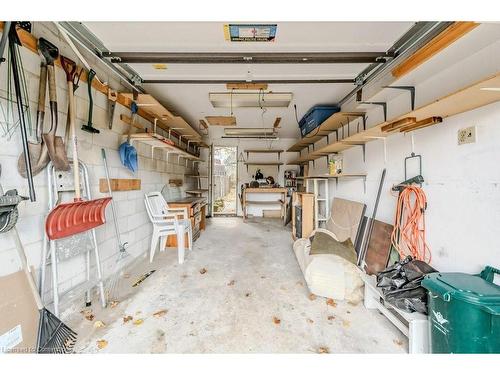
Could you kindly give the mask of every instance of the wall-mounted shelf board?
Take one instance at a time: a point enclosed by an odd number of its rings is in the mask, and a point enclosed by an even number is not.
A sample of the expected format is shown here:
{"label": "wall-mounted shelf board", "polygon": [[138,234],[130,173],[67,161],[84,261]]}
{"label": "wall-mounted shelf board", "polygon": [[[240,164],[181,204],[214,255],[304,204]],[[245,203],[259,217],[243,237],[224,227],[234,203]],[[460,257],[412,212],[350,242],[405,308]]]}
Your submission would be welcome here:
{"label": "wall-mounted shelf board", "polygon": [[[420,107],[412,111],[352,135],[340,141],[331,143],[305,156],[288,163],[293,165],[296,160],[302,164],[308,163],[308,159],[313,160],[360,145],[365,144],[376,139],[385,138],[393,134],[401,132],[399,128],[388,132],[382,131],[382,127],[395,121],[400,120],[406,117],[415,117],[417,121],[436,116],[444,118],[475,109],[495,102],[500,101],[500,72],[492,76],[475,83]],[[489,88],[496,88],[496,90],[485,90]]]}
{"label": "wall-mounted shelf board", "polygon": [[[174,115],[151,95],[147,94],[138,94],[136,102],[141,110],[147,113],[160,124],[162,124],[183,137],[188,137],[185,139],[193,141],[201,139],[201,135],[188,124],[182,117]],[[131,102],[133,99],[133,93],[119,93]]]}
{"label": "wall-mounted shelf board", "polygon": [[328,135],[334,131],[351,122],[361,118],[365,115],[361,112],[338,112],[335,113],[327,119],[317,128],[293,145],[286,151],[291,152],[299,152],[310,145],[315,143]]}
{"label": "wall-mounted shelf board", "polygon": [[285,163],[281,162],[247,162],[243,163],[245,164],[247,168],[247,172],[248,172],[249,166],[277,166],[279,173],[280,166],[281,166]]}
{"label": "wall-mounted shelf board", "polygon": [[[146,144],[152,147],[152,156],[155,148],[160,148],[165,150],[165,151],[193,161],[202,161],[202,159],[183,150],[174,145],[169,144],[170,141],[166,138],[158,134],[152,133],[137,133],[131,135],[131,143],[138,142]],[[123,139],[126,140],[128,136],[123,136]]]}
{"label": "wall-mounted shelf board", "polygon": [[185,175],[186,177],[191,178],[201,178],[199,179],[204,178],[208,178],[208,176],[194,175]]}
{"label": "wall-mounted shelf board", "polygon": [[284,152],[284,150],[272,149],[248,149],[243,151],[246,153],[280,153]]}
{"label": "wall-mounted shelf board", "polygon": [[308,176],[304,177],[304,179],[329,179],[348,178],[358,178],[356,177],[363,178],[367,176],[367,174],[365,173],[341,173],[343,174],[331,175],[327,174]]}
{"label": "wall-mounted shelf board", "polygon": [[207,192],[210,190],[206,189],[194,189],[192,190],[186,190],[186,193],[189,194],[200,195],[205,192]]}

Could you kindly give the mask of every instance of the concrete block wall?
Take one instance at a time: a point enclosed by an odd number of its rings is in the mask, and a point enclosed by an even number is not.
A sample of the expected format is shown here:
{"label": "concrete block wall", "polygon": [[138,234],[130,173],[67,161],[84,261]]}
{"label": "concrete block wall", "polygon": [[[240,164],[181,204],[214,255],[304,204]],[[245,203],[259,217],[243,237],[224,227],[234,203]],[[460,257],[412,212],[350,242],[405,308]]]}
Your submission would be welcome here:
{"label": "concrete block wall", "polygon": [[[151,159],[151,149],[148,145],[134,143],[137,149],[139,160],[139,170],[134,174],[121,165],[117,150],[128,130],[128,125],[120,121],[120,113],[130,115],[129,109],[117,104],[114,116],[113,128],[108,130],[107,97],[93,89],[93,124],[100,130],[100,134],[90,134],[80,130],[82,124],[87,123],[89,102],[86,83],[82,82],[76,93],[76,119],[79,159],[88,166],[92,198],[98,198],[106,195],[99,192],[99,178],[106,178],[101,155],[101,148],[105,148],[111,178],[140,178],[141,182],[141,191],[113,192],[116,206],[121,239],[129,243],[127,250],[133,257],[144,256],[149,249],[152,228],[143,204],[144,193],[161,189],[172,178],[185,180],[182,190],[193,188],[193,182],[185,178],[185,174],[194,173],[191,161],[186,168],[185,159],[181,159],[179,165],[177,157],[171,154],[168,161],[162,149],[155,149]],[[45,169],[34,178],[37,197],[36,202],[25,201],[19,205],[20,216],[17,227],[28,257],[29,264],[38,269],[41,258],[45,218],[48,211],[47,174]],[[23,195],[28,195],[27,180],[22,178],[17,171],[17,161],[22,149],[19,127],[11,138],[0,136],[0,162],[2,169],[0,180],[5,191],[15,188]],[[97,228],[96,233],[105,277],[109,277],[115,266],[117,257],[118,247],[113,225],[111,206],[106,209],[107,224]],[[37,100],[40,57],[36,54],[23,48],[21,50],[28,85],[33,125],[35,120]],[[17,271],[20,265],[11,233],[0,234],[0,276]],[[85,264],[82,256],[78,256],[66,262],[60,268],[61,291],[69,288],[84,280]],[[56,68],[59,123],[57,134],[64,137],[68,102],[65,76],[62,69]],[[58,46],[63,54],[78,61],[72,52],[58,36],[50,25],[36,23],[33,32],[37,37],[44,36]],[[121,85],[96,64],[99,79],[110,82],[112,88],[127,90]],[[6,107],[6,79],[2,78],[0,82],[0,99],[2,106]],[[7,63],[0,66],[0,77],[7,77]],[[47,106],[45,120],[45,130],[50,126],[50,113]],[[139,116],[138,120],[143,126],[152,126]],[[72,155],[71,146],[68,146],[68,157]],[[90,64],[93,58],[89,57]]]}

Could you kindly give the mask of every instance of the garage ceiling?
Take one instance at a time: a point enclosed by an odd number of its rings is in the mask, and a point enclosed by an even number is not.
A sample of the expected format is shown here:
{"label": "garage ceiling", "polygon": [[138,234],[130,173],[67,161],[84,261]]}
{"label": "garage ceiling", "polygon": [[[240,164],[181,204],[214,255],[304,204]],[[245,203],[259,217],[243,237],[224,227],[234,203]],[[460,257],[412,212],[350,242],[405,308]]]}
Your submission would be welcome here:
{"label": "garage ceiling", "polygon": [[[121,52],[202,52],[206,53],[297,52],[372,52],[386,51],[414,24],[410,22],[334,22],[330,23],[288,22],[278,23],[275,42],[229,42],[224,39],[223,22],[89,22],[84,25],[100,39],[110,51]],[[155,69],[152,63],[130,63],[131,67],[145,80],[217,80],[228,81],[243,80],[354,79],[368,64],[363,63],[330,64],[166,64],[166,69]],[[312,84],[307,83],[295,84],[270,84],[269,91],[293,92],[294,99],[288,108],[270,108],[264,112],[259,108],[239,108],[232,110],[240,127],[271,127],[276,117],[282,117],[279,138],[298,138],[299,134],[293,105],[297,104],[298,119],[313,105],[320,104],[336,103],[352,90],[354,85],[350,83]],[[226,91],[225,84],[144,84],[145,89],[173,111],[183,116],[192,126],[197,127],[198,120],[206,116],[222,116],[231,114],[228,109],[213,108],[208,100],[208,93]],[[224,129],[211,129],[211,135],[217,137]]]}

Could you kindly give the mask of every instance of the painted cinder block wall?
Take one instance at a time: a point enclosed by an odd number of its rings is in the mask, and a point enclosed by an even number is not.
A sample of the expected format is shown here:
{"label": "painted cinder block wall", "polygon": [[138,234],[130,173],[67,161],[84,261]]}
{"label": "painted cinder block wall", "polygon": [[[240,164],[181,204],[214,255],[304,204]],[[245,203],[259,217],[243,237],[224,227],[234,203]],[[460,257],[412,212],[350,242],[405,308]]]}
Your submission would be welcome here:
{"label": "painted cinder block wall", "polygon": [[[129,243],[127,251],[135,257],[142,256],[149,250],[151,227],[144,205],[144,193],[161,189],[172,178],[185,180],[182,190],[193,188],[193,183],[183,175],[192,173],[192,162],[186,167],[185,160],[181,158],[180,165],[176,156],[170,155],[168,162],[161,149],[155,149],[153,160],[149,146],[135,143],[139,157],[139,170],[134,174],[121,165],[117,149],[128,129],[128,125],[120,121],[120,113],[130,115],[130,110],[117,103],[112,130],[108,129],[107,96],[93,89],[94,108],[93,124],[100,130],[100,134],[90,134],[80,130],[81,125],[87,122],[88,112],[88,96],[86,83],[82,82],[76,93],[76,124],[78,131],[78,144],[79,158],[88,166],[92,197],[97,198],[106,195],[99,193],[99,178],[106,178],[101,156],[101,149],[105,147],[111,178],[140,178],[141,182],[141,191],[117,192],[113,193],[117,208],[118,221],[122,240]],[[48,211],[47,182],[46,169],[34,177],[37,197],[37,202],[24,202],[19,205],[20,217],[17,226],[21,239],[27,253],[29,263],[37,269],[40,264],[45,217]],[[14,188],[24,195],[28,195],[27,181],[17,173],[17,160],[22,148],[19,128],[10,139],[0,136],[0,162],[2,166],[1,182],[5,191]],[[106,213],[107,223],[96,229],[104,276],[108,277],[115,266],[118,249],[112,221],[112,207],[108,206]],[[32,52],[23,48],[21,50],[29,88],[29,94],[33,123],[35,119],[37,101],[40,57]],[[12,273],[19,269],[20,265],[11,233],[0,234],[0,276]],[[83,257],[76,257],[59,266],[59,277],[62,291],[83,281],[85,269]],[[64,137],[68,102],[65,75],[61,68],[56,68],[57,92],[59,115],[59,123],[57,134]],[[50,24],[34,23],[34,36],[47,38],[60,48],[61,53],[77,61],[71,50],[59,37]],[[101,80],[109,82],[112,87],[121,91],[127,91],[109,72],[100,69],[100,65],[96,63],[94,68]],[[6,105],[6,79],[2,78],[0,82],[0,94],[2,105]],[[0,77],[7,77],[7,63],[0,66]],[[47,106],[45,120],[45,130],[50,126],[50,113]],[[138,122],[145,126],[151,127],[150,123],[139,117]],[[50,275],[48,275],[46,295],[50,295]],[[68,147],[68,157],[72,154],[71,147]],[[90,64],[94,63],[92,57],[88,55]]]}

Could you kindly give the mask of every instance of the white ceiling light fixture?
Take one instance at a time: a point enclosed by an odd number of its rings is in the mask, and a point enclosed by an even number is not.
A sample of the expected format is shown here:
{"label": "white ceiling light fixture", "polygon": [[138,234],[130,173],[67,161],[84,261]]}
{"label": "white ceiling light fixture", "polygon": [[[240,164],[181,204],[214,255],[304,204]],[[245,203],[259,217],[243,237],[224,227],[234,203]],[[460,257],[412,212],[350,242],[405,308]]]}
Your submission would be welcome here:
{"label": "white ceiling light fixture", "polygon": [[293,97],[292,93],[257,92],[251,93],[234,93],[228,92],[222,93],[209,93],[209,100],[214,108],[225,108],[252,107],[256,108],[271,107],[288,107]]}

